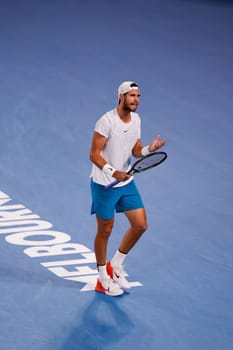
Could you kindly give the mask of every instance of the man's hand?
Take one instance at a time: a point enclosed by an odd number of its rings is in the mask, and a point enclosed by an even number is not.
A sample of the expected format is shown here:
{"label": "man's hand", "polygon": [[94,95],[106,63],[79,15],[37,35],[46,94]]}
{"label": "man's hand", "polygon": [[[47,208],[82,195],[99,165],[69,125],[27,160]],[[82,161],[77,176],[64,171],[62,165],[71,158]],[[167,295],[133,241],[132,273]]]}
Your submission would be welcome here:
{"label": "man's hand", "polygon": [[131,176],[131,175],[125,172],[122,172],[117,170],[113,173],[113,177],[116,178],[117,181],[122,182],[128,180]]}
{"label": "man's hand", "polygon": [[152,152],[153,152],[158,149],[165,145],[166,141],[165,139],[160,141],[159,138],[160,140],[160,134],[158,134],[150,144],[149,147],[149,151]]}

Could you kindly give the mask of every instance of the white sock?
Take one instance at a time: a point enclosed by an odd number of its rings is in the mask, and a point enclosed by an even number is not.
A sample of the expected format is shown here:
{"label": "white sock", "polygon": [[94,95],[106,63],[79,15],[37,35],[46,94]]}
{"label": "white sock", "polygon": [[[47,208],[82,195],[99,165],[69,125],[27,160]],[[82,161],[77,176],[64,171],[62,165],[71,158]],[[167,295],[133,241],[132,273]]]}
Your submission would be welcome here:
{"label": "white sock", "polygon": [[106,279],[107,275],[108,276],[107,274],[106,265],[100,265],[98,266],[99,278],[101,280]]}
{"label": "white sock", "polygon": [[111,265],[114,266],[124,265],[123,264],[123,263],[127,255],[127,254],[122,253],[118,250],[117,250],[111,261]]}

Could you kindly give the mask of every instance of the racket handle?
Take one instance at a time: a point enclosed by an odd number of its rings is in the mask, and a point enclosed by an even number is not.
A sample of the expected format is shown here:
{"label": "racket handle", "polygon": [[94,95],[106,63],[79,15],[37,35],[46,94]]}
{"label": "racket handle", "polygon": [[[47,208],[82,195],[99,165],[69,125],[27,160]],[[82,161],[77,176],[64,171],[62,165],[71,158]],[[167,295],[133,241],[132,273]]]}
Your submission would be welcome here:
{"label": "racket handle", "polygon": [[115,185],[119,183],[118,179],[117,181],[116,179],[115,181],[105,186],[105,189],[110,189]]}

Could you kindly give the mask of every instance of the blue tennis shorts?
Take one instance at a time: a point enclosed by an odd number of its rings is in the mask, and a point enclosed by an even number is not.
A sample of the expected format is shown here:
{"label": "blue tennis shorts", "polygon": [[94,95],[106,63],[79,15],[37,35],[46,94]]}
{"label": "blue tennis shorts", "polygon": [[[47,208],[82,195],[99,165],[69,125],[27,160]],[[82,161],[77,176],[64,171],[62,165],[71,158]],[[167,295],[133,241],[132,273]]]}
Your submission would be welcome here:
{"label": "blue tennis shorts", "polygon": [[96,213],[101,219],[106,220],[112,219],[114,216],[114,212],[123,212],[144,207],[141,197],[133,180],[125,186],[113,188],[106,190],[104,186],[96,183],[91,180],[91,187],[92,199],[91,214]]}

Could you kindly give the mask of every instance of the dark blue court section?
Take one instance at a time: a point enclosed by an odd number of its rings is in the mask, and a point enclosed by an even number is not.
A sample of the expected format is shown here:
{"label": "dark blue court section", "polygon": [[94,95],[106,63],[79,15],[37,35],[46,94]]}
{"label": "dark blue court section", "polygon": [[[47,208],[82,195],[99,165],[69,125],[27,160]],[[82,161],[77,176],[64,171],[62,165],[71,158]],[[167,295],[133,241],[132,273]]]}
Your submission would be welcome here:
{"label": "dark blue court section", "polygon": [[[112,1],[106,0],[41,0],[1,1],[0,12],[0,165],[0,350],[116,350],[120,349],[177,350],[233,350],[233,207],[232,162],[233,140],[233,1],[157,0]],[[123,80],[136,80],[141,86],[141,103],[138,111],[142,119],[142,140],[145,145],[158,133],[168,141],[164,149],[169,156],[164,164],[135,178],[147,209],[149,229],[127,259],[125,267],[132,282],[139,282],[144,286],[135,286],[130,293],[118,298],[110,298],[96,293],[75,277],[86,275],[92,269],[95,276],[95,265],[91,260],[95,230],[95,218],[90,216],[89,151],[95,121],[106,111],[113,108],[117,102],[117,87]],[[79,248],[79,253],[29,257],[27,249],[35,247],[38,240],[49,241],[53,232]],[[115,251],[128,224],[123,215],[116,215],[116,222],[109,245],[109,259]],[[80,271],[66,261],[84,258],[89,259],[88,264],[80,263]],[[29,223],[34,222],[49,228],[35,232]],[[12,219],[18,210],[22,210],[22,217]],[[23,214],[32,219],[24,223]],[[27,227],[30,232],[24,236]]]}

